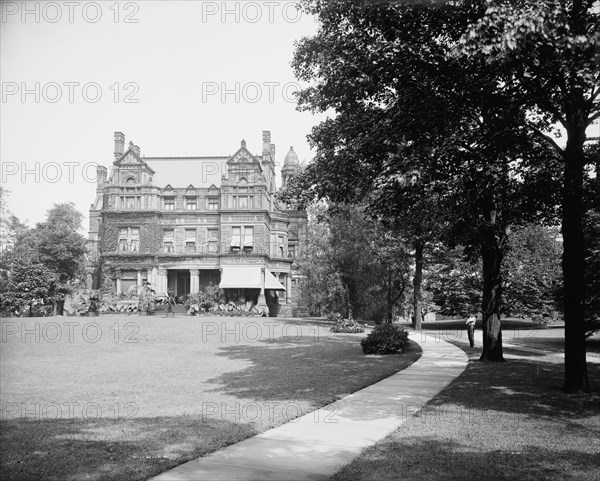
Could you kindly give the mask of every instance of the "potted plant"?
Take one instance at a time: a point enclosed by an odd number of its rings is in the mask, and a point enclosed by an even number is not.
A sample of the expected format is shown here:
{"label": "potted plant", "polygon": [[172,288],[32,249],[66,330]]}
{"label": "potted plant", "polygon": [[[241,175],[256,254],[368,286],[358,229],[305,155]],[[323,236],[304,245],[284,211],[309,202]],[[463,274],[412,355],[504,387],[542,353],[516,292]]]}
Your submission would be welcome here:
{"label": "potted plant", "polygon": [[77,294],[73,303],[76,312],[87,317],[95,317],[99,315],[100,301],[100,293],[98,290],[84,289]]}
{"label": "potted plant", "polygon": [[168,290],[167,297],[166,302],[167,300],[167,310],[165,316],[166,317],[174,317],[173,307],[175,306],[175,298],[172,290]]}
{"label": "potted plant", "polygon": [[156,308],[155,293],[154,289],[152,289],[149,282],[145,282],[145,283],[138,297],[138,312],[140,316],[153,315]]}

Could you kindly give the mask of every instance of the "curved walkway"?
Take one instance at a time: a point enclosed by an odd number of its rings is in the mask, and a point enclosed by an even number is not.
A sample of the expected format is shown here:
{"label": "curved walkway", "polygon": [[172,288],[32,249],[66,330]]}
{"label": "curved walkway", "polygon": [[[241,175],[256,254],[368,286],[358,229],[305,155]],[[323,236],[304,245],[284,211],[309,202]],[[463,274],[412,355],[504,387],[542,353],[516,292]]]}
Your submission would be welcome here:
{"label": "curved walkway", "polygon": [[461,349],[439,338],[422,333],[411,333],[410,338],[421,346],[423,352],[419,360],[406,369],[336,402],[253,437],[196,460],[185,463],[152,479],[157,481],[248,480],[325,480],[359,454],[365,448],[375,443],[397,428],[466,369],[467,356]]}

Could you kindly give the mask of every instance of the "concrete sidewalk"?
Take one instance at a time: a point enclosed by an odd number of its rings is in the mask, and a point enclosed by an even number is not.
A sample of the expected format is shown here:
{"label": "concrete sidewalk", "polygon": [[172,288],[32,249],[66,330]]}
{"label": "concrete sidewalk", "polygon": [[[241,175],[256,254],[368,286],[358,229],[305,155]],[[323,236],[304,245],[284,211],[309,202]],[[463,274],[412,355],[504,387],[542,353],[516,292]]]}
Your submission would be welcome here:
{"label": "concrete sidewalk", "polygon": [[418,334],[411,334],[410,338],[421,345],[423,353],[419,360],[404,370],[338,401],[280,426],[201,458],[183,464],[152,479],[157,481],[248,480],[320,480],[327,479],[343,466],[347,464],[365,448],[375,443],[397,428],[408,418],[415,414],[428,401],[443,389],[465,369],[468,357],[461,349],[445,341]]}

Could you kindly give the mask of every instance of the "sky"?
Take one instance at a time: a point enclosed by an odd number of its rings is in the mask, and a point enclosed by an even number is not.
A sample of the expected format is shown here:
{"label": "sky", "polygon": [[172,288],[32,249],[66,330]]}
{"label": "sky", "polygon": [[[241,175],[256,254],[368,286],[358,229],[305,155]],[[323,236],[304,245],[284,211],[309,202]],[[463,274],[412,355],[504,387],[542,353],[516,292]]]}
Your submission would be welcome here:
{"label": "sky", "polygon": [[220,156],[233,154],[244,138],[251,153],[262,153],[262,130],[270,130],[277,149],[278,171],[291,145],[302,162],[313,157],[305,135],[325,117],[297,111],[293,94],[300,86],[291,68],[295,40],[316,33],[315,19],[296,10],[294,1],[169,1],[163,0],[113,1],[3,2],[0,36],[0,76],[2,91],[0,118],[0,184],[10,192],[6,204],[13,214],[32,225],[43,220],[54,203],[71,202],[86,216],[95,195],[95,165],[110,167],[113,161],[113,135],[116,130],[140,147],[143,156]]}

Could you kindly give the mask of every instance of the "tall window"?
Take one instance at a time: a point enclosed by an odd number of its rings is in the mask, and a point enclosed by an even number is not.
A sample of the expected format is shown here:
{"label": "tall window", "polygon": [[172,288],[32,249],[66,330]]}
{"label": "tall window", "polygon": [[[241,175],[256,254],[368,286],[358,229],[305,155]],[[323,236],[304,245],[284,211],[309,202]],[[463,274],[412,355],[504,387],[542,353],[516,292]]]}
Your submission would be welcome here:
{"label": "tall window", "polygon": [[175,252],[174,247],[174,229],[165,229],[163,232],[163,252],[168,253],[173,253]]}
{"label": "tall window", "polygon": [[119,229],[119,246],[118,250],[121,252],[139,252],[139,241],[140,243],[139,227],[123,227]]}
{"label": "tall window", "polygon": [[175,197],[164,197],[163,200],[163,206],[164,210],[175,210]]}
{"label": "tall window", "polygon": [[133,210],[137,210],[141,209],[141,197],[133,195],[128,195],[126,196],[120,196],[120,203],[122,209]]}
{"label": "tall window", "polygon": [[207,253],[211,254],[215,254],[219,252],[219,229],[207,229],[208,244],[207,249]]}
{"label": "tall window", "polygon": [[197,198],[195,197],[186,197],[186,210],[197,210]]}
{"label": "tall window", "polygon": [[232,227],[231,252],[239,252],[240,250],[242,241],[241,240],[241,236],[242,228],[240,227]]}
{"label": "tall window", "polygon": [[189,253],[196,252],[196,229],[185,229],[185,251]]}
{"label": "tall window", "polygon": [[233,200],[234,208],[246,209],[249,208],[251,209],[254,208],[254,197],[252,196],[245,195],[241,195],[239,196],[233,196]]}
{"label": "tall window", "polygon": [[284,257],[284,236],[278,236],[278,253],[279,257]]}
{"label": "tall window", "polygon": [[245,226],[244,229],[243,236],[244,234],[243,241],[243,248],[245,253],[250,253],[253,251],[254,241],[254,231],[252,226]]}
{"label": "tall window", "polygon": [[296,246],[294,245],[288,245],[288,258],[290,258],[294,259],[296,256]]}
{"label": "tall window", "polygon": [[232,252],[239,252],[242,248],[245,253],[249,253],[253,251],[254,243],[254,230],[253,226],[236,226],[232,228],[232,233],[231,248]]}
{"label": "tall window", "polygon": [[219,206],[219,201],[217,197],[209,197],[207,200],[207,209],[210,210],[218,210]]}

